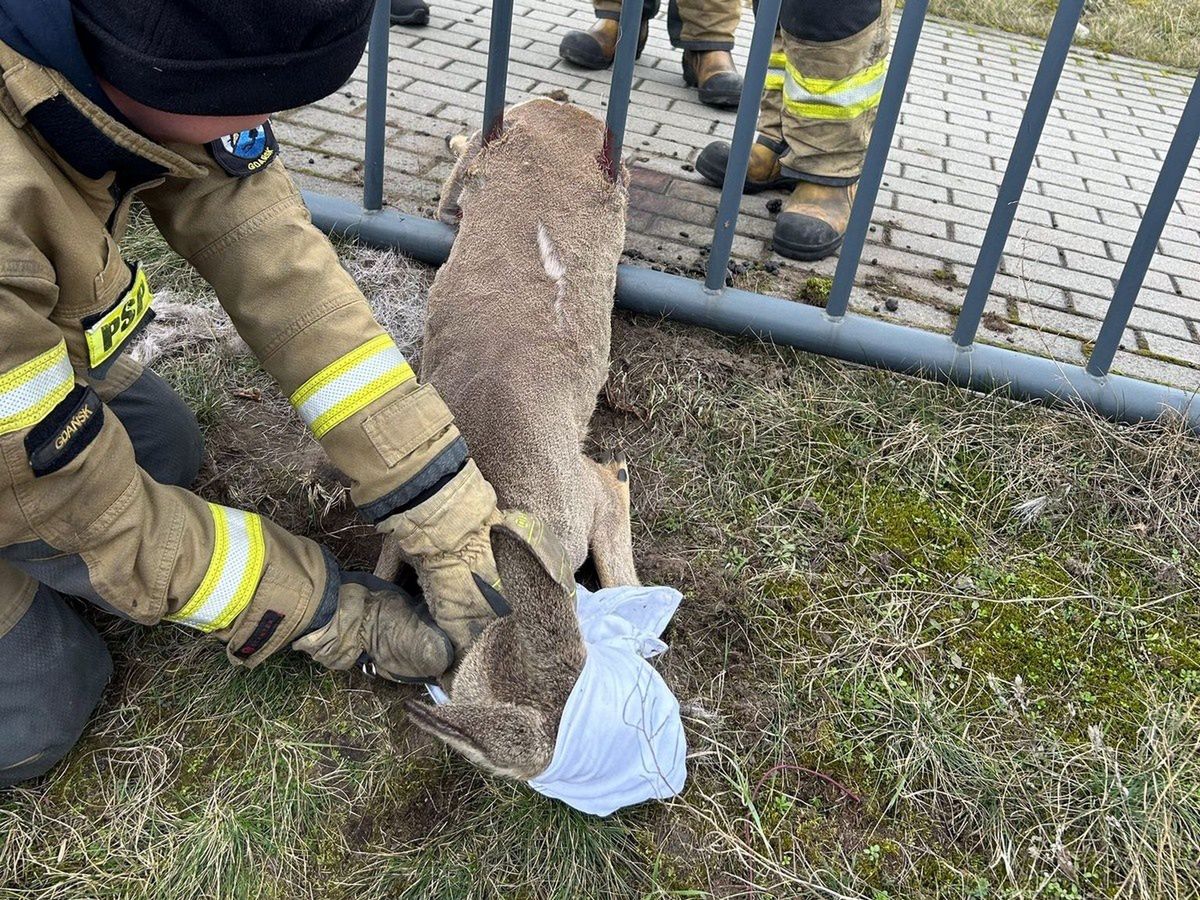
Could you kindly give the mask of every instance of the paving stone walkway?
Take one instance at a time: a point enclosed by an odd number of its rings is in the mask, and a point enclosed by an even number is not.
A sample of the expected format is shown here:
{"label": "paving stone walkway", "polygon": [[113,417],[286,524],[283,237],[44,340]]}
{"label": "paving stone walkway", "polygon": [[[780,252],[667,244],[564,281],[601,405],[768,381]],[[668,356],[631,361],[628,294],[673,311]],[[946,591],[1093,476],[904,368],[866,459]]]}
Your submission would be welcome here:
{"label": "paving stone walkway", "polygon": [[[1100,324],[1193,79],[1186,75],[1078,49],[1067,64],[979,337],[1078,364]],[[1038,62],[1042,45],[1030,39],[930,19],[925,28],[851,308],[929,329],[949,330],[965,289]],[[680,78],[680,53],[670,47],[662,15],[637,66],[626,141],[627,159],[634,167],[627,249],[635,260],[687,269],[702,265],[719,194],[691,170],[695,156],[711,139],[730,139],[735,115],[701,106]],[[482,111],[490,6],[474,0],[432,0],[434,18],[428,28],[391,30],[385,194],[387,205],[408,212],[429,212],[451,164],[444,137],[477,128]],[[1126,374],[1200,391],[1200,169],[1192,165],[1113,367]],[[343,90],[318,104],[278,116],[277,131],[302,186],[353,199],[361,195],[366,61]],[[556,55],[563,32],[592,22],[587,0],[518,0],[513,26],[509,102],[563,90],[574,101],[603,114],[609,75],[572,69]],[[769,251],[773,219],[766,205],[782,193],[745,197],[734,256],[758,264],[744,277],[755,289],[788,294],[812,275],[832,275],[833,259],[811,268],[785,262]],[[748,12],[739,31],[738,63],[744,66],[752,23]]]}

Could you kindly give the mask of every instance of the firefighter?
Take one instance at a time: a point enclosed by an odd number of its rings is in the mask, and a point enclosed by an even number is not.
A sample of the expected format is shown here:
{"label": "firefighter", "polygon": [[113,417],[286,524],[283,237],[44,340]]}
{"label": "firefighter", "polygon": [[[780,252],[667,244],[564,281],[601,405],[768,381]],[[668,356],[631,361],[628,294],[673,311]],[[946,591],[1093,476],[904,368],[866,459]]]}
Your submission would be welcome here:
{"label": "firefighter", "polygon": [[[741,13],[741,0],[668,0],[668,33],[673,46],[683,50],[682,59],[683,76],[687,85],[697,88],[701,103],[720,108],[737,107],[743,82],[731,54]],[[569,31],[562,40],[558,54],[568,62],[589,69],[602,69],[610,67],[615,56],[621,0],[593,0],[597,21],[590,29]],[[644,0],[637,52],[639,58],[648,38],[649,21],[659,12],[660,0]]]}
{"label": "firefighter", "polygon": [[[153,0],[0,0],[0,496],[0,786],[45,773],[76,741],[112,670],[105,644],[65,598],[80,598],[142,624],[171,622],[220,639],[232,664],[250,667],[289,647],[337,670],[356,668],[393,680],[425,681],[441,674],[502,602],[488,534],[504,518],[436,390],[419,382],[310,218],[282,161],[266,114],[323,98],[346,80],[363,54],[372,0],[324,0],[320,3]],[[376,578],[347,571],[317,542],[287,532],[255,513],[207,502],[187,490],[201,463],[201,436],[194,418],[164,381],[135,363],[125,350],[153,316],[153,287],[142,268],[118,249],[136,195],[172,247],[210,282],[241,335],[351,484],[351,497],[364,518],[408,541],[429,608]]]}
{"label": "firefighter", "polygon": [[[783,0],[758,122],[758,138],[753,147],[744,189],[747,194],[773,188],[792,189],[777,218],[773,241],[776,252],[796,260],[815,261],[833,254],[841,245],[883,87],[891,38],[890,20],[895,0]],[[696,170],[712,184],[722,185],[728,160],[730,144],[718,141],[706,146],[697,159]]]}

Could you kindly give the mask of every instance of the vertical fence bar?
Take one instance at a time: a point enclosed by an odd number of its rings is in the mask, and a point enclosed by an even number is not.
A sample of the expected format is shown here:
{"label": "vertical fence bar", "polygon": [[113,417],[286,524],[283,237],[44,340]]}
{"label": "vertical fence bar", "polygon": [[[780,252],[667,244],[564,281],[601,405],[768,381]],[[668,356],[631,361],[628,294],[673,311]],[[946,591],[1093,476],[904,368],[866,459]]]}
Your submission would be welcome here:
{"label": "vertical fence bar", "polygon": [[489,36],[483,123],[483,133],[485,142],[494,138],[502,131],[512,27],[513,0],[493,0]]}
{"label": "vertical fence bar", "polygon": [[619,28],[613,72],[610,84],[604,141],[601,157],[601,163],[609,178],[615,182],[620,168],[624,135],[626,124],[643,6],[641,0],[627,0],[622,5],[619,21]]}
{"label": "vertical fence bar", "polygon": [[755,13],[756,18],[730,152],[726,169],[707,268],[706,287],[712,291],[721,290],[724,286],[752,145],[754,141],[760,104],[782,0],[760,0]]}
{"label": "vertical fence bar", "polygon": [[880,104],[865,158],[856,196],[840,253],[826,309],[828,316],[839,317],[845,315],[864,246],[909,79],[928,5],[928,0],[907,0],[895,40]]}
{"label": "vertical fence bar", "polygon": [[1056,14],[996,201],[953,336],[953,341],[962,348],[973,342],[1001,260],[1002,256],[1067,56],[1086,0],[1061,0]]}
{"label": "vertical fence bar", "polygon": [[364,159],[364,184],[363,205],[366,210],[379,211],[383,204],[384,147],[386,124],[386,102],[389,54],[390,0],[377,0],[373,13],[369,35],[367,87],[367,105]]}
{"label": "vertical fence bar", "polygon": [[1129,255],[1086,368],[1089,374],[1100,377],[1108,373],[1153,257],[1159,240],[1200,138],[1200,76],[1191,92],[1130,251]]}

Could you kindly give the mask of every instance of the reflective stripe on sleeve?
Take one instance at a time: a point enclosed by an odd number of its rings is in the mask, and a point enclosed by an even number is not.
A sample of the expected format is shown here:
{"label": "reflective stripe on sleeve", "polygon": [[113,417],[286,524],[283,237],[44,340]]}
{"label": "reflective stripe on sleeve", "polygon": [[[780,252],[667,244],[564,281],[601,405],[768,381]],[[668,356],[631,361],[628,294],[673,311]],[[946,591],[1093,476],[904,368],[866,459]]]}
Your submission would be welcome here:
{"label": "reflective stripe on sleeve", "polygon": [[40,421],[69,394],[75,384],[74,374],[64,342],[7,372],[0,372],[0,435],[31,427]]}
{"label": "reflective stripe on sleeve", "polygon": [[290,402],[310,428],[315,437],[320,438],[333,428],[394,388],[414,377],[413,370],[389,336],[384,334],[370,340],[318,372],[293,393]]}
{"label": "reflective stripe on sleeve", "polygon": [[202,582],[186,605],[177,612],[164,618],[169,621],[195,628],[207,633],[227,627],[250,603],[264,571],[265,549],[261,521],[258,515],[209,503],[216,533],[212,556]]}
{"label": "reflective stripe on sleeve", "polygon": [[784,102],[787,109],[794,114],[803,118],[833,120],[847,120],[857,118],[868,110],[877,107],[880,101],[886,75],[887,63],[885,59],[845,79],[830,80],[805,77],[793,64],[787,62],[784,89]]}

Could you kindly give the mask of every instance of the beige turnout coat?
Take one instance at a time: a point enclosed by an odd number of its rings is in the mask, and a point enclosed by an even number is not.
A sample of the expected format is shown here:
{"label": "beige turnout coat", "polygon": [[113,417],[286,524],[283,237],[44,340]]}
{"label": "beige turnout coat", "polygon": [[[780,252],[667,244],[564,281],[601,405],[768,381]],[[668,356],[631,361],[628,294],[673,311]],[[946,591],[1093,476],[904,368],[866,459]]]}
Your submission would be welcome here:
{"label": "beige turnout coat", "polygon": [[[71,571],[75,592],[144,624],[173,620],[227,640],[231,660],[251,665],[290,642],[328,591],[336,590],[336,567],[315,542],[296,536],[253,514],[208,503],[187,490],[158,484],[137,466],[128,434],[101,402],[121,393],[142,371],[123,351],[142,323],[152,289],[118,249],[134,196],[142,199],[169,244],[210,282],[241,335],[314,432],[335,464],[351,478],[354,502],[371,518],[381,517],[398,488],[414,479],[411,451],[425,443],[422,460],[448,449],[427,443],[453,440],[444,406],[423,402],[414,420],[413,404],[430,398],[379,325],[323,235],[316,230],[281,160],[262,157],[242,178],[228,173],[205,146],[159,145],[125,127],[76,91],[64,78],[0,44],[0,535],[0,636],[22,617],[37,584],[14,560],[35,560],[46,570]],[[87,147],[52,144],[34,122],[83,123]]]}

